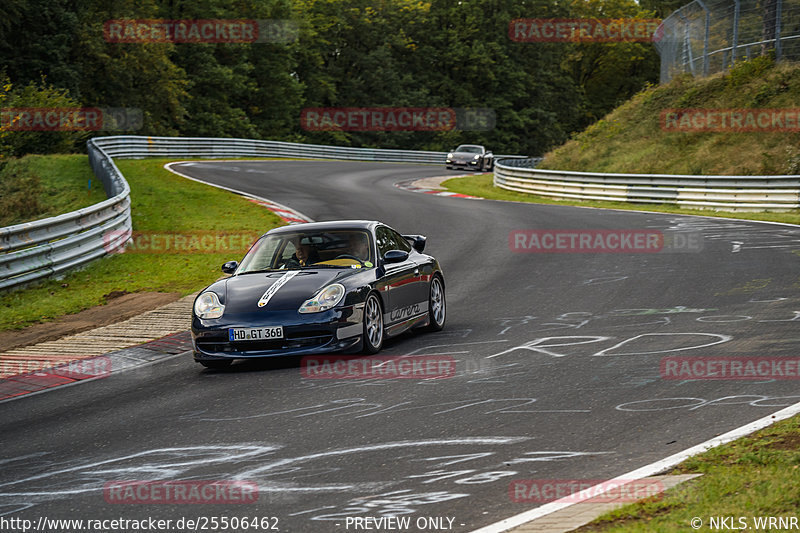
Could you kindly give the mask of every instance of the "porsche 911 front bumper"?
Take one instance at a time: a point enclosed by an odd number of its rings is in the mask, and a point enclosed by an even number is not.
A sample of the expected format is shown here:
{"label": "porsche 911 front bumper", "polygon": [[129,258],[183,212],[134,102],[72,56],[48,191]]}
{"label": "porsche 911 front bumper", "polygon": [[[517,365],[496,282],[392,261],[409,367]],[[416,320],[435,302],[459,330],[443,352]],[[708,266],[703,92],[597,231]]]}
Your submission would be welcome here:
{"label": "porsche 911 front bumper", "polygon": [[[193,316],[192,329],[194,357],[196,362],[226,359],[255,358],[357,351],[362,350],[362,309],[358,306],[347,306],[323,312],[304,315],[293,311],[278,311],[262,312],[236,317],[225,317],[214,320],[203,320]],[[269,327],[267,326],[282,326],[284,338],[263,340],[230,341],[229,328]]]}

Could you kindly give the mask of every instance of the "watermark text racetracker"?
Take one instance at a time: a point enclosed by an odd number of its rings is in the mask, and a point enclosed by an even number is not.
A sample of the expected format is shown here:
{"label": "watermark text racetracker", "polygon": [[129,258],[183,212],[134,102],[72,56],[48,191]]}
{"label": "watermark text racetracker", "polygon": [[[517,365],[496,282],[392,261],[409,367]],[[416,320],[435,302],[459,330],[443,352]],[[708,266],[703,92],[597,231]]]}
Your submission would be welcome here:
{"label": "watermark text racetracker", "polygon": [[489,108],[412,107],[343,107],[339,108],[306,108],[302,110],[300,120],[302,128],[307,131],[414,131],[429,132],[458,130],[469,131],[489,131],[495,127],[496,119],[494,110]]}
{"label": "watermark text racetracker", "polygon": [[509,233],[508,242],[511,251],[517,253],[663,253],[698,252],[703,249],[703,235],[698,232],[666,232],[658,230],[550,230],[531,229],[527,230],[514,230]]}
{"label": "watermark text racetracker", "polygon": [[143,122],[143,115],[141,109],[135,108],[55,107],[38,107],[34,108],[0,108],[0,128],[10,132],[33,131],[129,131],[141,129]]}
{"label": "watermark text racetracker", "polygon": [[244,253],[260,237],[260,233],[252,232],[231,232],[217,231],[189,232],[142,232],[126,230],[110,230],[103,234],[104,246],[107,253],[130,253],[175,254],[223,253]]}
{"label": "watermark text racetracker", "polygon": [[661,21],[656,19],[590,19],[515,19],[510,22],[508,31],[510,40],[518,42],[580,42],[599,43],[622,42],[647,42],[659,40],[660,35],[657,31]]}
{"label": "watermark text racetracker", "polygon": [[744,109],[726,108],[708,109],[686,108],[670,108],[662,111],[660,115],[660,122],[662,131],[691,132],[796,132],[800,131],[800,108],[754,108]]}
{"label": "watermark text racetracker", "polygon": [[255,503],[258,499],[258,485],[252,482],[241,481],[171,480],[169,481],[119,481],[107,482],[104,486],[104,498],[107,503],[118,504],[244,504]]}
{"label": "watermark text racetracker", "polygon": [[670,356],[662,359],[660,363],[660,374],[662,379],[673,380],[800,380],[800,357],[765,357],[731,356],[682,357]]}
{"label": "watermark text racetracker", "polygon": [[296,41],[299,34],[299,27],[296,22],[286,19],[263,20],[243,19],[198,19],[194,20],[184,19],[177,20],[161,19],[115,19],[105,21],[103,31],[106,42],[113,43],[286,43]]}
{"label": "watermark text racetracker", "polygon": [[30,359],[6,359],[0,360],[0,379],[12,376],[17,376],[29,374],[33,377],[40,378],[49,376],[66,378],[76,380],[82,379],[106,377],[112,373],[112,361],[107,355],[73,360],[54,366],[50,357],[36,360]]}
{"label": "watermark text racetracker", "polygon": [[612,480],[570,479],[519,479],[511,481],[509,488],[509,498],[516,503],[538,503],[549,502],[558,500],[576,503],[589,500],[594,503],[623,502],[632,502],[657,495],[665,491],[662,482],[644,479]]}
{"label": "watermark text racetracker", "polygon": [[406,356],[374,357],[344,356],[305,356],[301,362],[301,374],[303,378],[310,379],[437,379],[454,377],[456,371],[456,360],[450,356],[432,356],[424,355]]}

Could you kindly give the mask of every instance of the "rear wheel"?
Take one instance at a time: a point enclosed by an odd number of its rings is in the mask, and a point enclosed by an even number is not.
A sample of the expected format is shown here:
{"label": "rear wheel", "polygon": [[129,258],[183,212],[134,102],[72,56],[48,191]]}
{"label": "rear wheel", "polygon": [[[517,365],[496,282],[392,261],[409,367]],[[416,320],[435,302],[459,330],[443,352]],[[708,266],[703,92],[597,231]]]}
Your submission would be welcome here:
{"label": "rear wheel", "polygon": [[384,335],[383,319],[382,308],[379,299],[376,294],[372,293],[367,298],[364,309],[363,328],[363,348],[366,353],[375,354],[379,352],[382,347]]}
{"label": "rear wheel", "polygon": [[207,368],[212,369],[222,369],[226,368],[232,364],[232,360],[228,359],[223,359],[219,360],[200,361],[200,364]]}
{"label": "rear wheel", "polygon": [[439,276],[434,276],[430,284],[429,305],[429,325],[427,329],[430,331],[439,331],[443,329],[446,319],[446,303],[444,286]]}

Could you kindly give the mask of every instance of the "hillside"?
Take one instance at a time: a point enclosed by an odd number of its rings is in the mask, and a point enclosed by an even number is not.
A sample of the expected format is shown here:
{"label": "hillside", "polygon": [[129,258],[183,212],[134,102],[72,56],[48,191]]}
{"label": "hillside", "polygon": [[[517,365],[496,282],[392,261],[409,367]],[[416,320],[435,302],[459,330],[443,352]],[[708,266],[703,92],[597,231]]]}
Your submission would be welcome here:
{"label": "hillside", "polygon": [[[647,88],[563,145],[547,154],[539,168],[581,171],[718,175],[761,175],[800,174],[800,127],[796,113],[800,107],[800,63],[775,63],[767,58],[757,58],[740,64],[729,72],[704,79],[681,76],[664,85]],[[784,130],[793,127],[793,131],[680,131],[675,128],[676,123],[694,129],[690,122],[670,121],[662,115],[665,111],[676,109],[754,110],[751,116],[757,117],[764,111],[770,115],[777,109],[796,108],[794,113],[784,113],[776,124],[781,124]],[[730,113],[716,115],[713,125],[723,130],[721,120],[731,117]],[[770,129],[765,122],[749,129]]]}

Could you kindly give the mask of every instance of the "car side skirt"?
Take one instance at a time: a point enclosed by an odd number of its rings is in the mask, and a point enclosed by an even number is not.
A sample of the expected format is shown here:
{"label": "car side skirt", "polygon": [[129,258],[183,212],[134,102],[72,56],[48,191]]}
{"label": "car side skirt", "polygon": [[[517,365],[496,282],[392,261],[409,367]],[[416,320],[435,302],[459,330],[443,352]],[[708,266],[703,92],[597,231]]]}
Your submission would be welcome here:
{"label": "car side skirt", "polygon": [[[385,326],[385,331],[388,336],[395,336],[411,328],[424,326],[429,323],[428,301],[426,301],[400,310],[401,314],[406,309],[413,309],[413,315],[400,319],[400,321]],[[398,313],[398,310],[393,313],[384,313],[384,323],[386,324],[391,318],[393,314]],[[394,319],[397,320],[396,314]]]}

